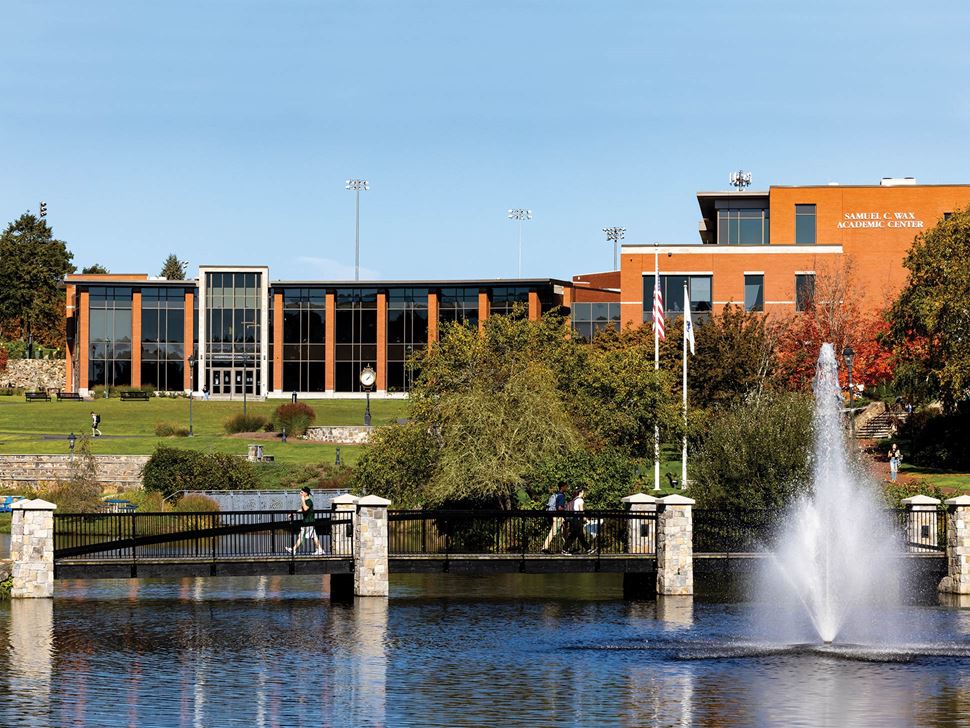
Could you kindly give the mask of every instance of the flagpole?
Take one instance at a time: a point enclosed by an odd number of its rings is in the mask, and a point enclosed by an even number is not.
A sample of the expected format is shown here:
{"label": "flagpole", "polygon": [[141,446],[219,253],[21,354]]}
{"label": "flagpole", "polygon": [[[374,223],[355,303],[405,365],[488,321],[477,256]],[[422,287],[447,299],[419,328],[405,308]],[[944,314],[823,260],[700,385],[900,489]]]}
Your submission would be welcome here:
{"label": "flagpole", "polygon": [[[654,491],[660,491],[660,447],[659,424],[655,422],[654,435]],[[659,333],[658,326],[654,322],[655,367],[655,371],[659,371]],[[659,243],[655,242],[655,293],[659,286]],[[653,304],[656,308],[656,297]]]}
{"label": "flagpole", "polygon": [[690,304],[689,301],[686,280],[684,286],[684,298],[685,314],[683,330],[683,378],[682,382],[683,398],[683,418],[684,430],[682,446],[682,466],[681,489],[685,489],[687,484],[687,341],[689,308]]}

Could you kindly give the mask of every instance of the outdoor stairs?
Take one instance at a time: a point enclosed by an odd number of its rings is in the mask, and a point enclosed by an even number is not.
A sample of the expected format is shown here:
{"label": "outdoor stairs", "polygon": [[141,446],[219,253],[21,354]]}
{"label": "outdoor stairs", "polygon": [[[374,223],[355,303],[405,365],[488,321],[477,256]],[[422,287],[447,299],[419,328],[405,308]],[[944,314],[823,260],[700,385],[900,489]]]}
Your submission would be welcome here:
{"label": "outdoor stairs", "polygon": [[[9,490],[45,482],[70,480],[72,470],[72,461],[68,455],[37,455],[18,454],[14,455],[0,455],[0,489]],[[142,484],[141,471],[149,456],[117,455],[100,455],[94,457],[97,464],[97,476],[102,485],[116,487],[123,490],[140,488]]]}
{"label": "outdoor stairs", "polygon": [[904,423],[907,417],[905,412],[886,411],[869,418],[861,424],[856,425],[856,438],[866,440],[877,440],[890,438],[894,435],[898,427]]}

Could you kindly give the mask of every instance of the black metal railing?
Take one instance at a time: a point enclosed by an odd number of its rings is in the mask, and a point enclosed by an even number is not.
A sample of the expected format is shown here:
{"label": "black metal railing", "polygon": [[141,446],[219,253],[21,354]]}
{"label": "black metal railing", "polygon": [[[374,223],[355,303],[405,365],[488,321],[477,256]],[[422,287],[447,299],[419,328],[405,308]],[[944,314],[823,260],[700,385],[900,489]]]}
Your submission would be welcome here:
{"label": "black metal railing", "polygon": [[695,553],[756,553],[770,550],[775,527],[784,514],[780,511],[768,509],[708,509],[698,508],[693,510],[693,549]]}
{"label": "black metal railing", "polygon": [[889,512],[908,553],[927,553],[942,552],[946,551],[948,522],[946,510],[936,508],[929,510],[895,509]]}
{"label": "black metal railing", "polygon": [[397,556],[418,555],[538,555],[544,552],[559,553],[567,549],[572,553],[591,551],[599,555],[639,554],[653,556],[656,552],[656,514],[652,512],[600,511],[560,512],[555,515],[541,511],[459,511],[417,510],[413,511],[390,511],[388,515],[389,554]]}
{"label": "black metal railing", "polygon": [[[287,549],[295,545],[303,524],[291,511],[244,511],[238,512],[166,513],[137,513],[54,514],[54,558],[61,559],[84,557],[100,560],[174,559],[209,559],[237,557],[291,556]],[[353,557],[352,514],[318,513],[313,527],[326,556]],[[315,549],[315,541],[304,539],[297,555],[311,555]]]}

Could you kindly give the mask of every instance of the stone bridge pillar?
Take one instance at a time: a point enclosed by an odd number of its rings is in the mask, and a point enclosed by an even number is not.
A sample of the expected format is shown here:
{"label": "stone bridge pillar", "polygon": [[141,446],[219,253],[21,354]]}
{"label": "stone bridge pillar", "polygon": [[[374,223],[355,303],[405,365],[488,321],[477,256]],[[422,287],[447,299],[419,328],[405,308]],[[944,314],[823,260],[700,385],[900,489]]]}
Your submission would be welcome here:
{"label": "stone bridge pillar", "polygon": [[938,521],[937,512],[941,500],[923,495],[917,495],[901,500],[907,510],[906,530],[907,552],[928,552],[935,551],[939,545]]}
{"label": "stone bridge pillar", "polygon": [[12,569],[12,598],[52,598],[54,591],[54,512],[56,505],[40,499],[18,501],[12,505],[11,553]]}
{"label": "stone bridge pillar", "polygon": [[964,495],[949,499],[943,502],[949,507],[947,518],[947,544],[946,548],[948,575],[942,579],[938,587],[939,592],[959,594],[970,594],[970,496]]}
{"label": "stone bridge pillar", "polygon": [[654,515],[657,509],[657,498],[640,492],[620,499],[630,513],[644,513],[649,514],[650,518],[639,519],[631,518],[627,532],[626,552],[632,554],[654,554],[656,546],[656,521]]}
{"label": "stone bridge pillar", "polygon": [[357,514],[354,526],[354,557],[355,561],[354,580],[354,592],[356,596],[388,596],[389,590],[388,567],[388,507],[392,501],[371,494],[360,499],[357,504]]}
{"label": "stone bridge pillar", "polygon": [[[357,518],[357,508],[358,498],[347,493],[336,497],[331,502],[332,515],[337,518],[350,520],[350,524],[331,525],[330,554],[337,556],[350,556],[353,552],[355,523]],[[354,589],[354,577],[353,573],[330,574],[330,599],[343,600],[353,599]]]}
{"label": "stone bridge pillar", "polygon": [[657,546],[657,573],[656,592],[661,595],[693,595],[693,585],[692,507],[696,501],[686,497],[674,494],[659,499],[657,509],[658,514],[657,527],[658,531]]}

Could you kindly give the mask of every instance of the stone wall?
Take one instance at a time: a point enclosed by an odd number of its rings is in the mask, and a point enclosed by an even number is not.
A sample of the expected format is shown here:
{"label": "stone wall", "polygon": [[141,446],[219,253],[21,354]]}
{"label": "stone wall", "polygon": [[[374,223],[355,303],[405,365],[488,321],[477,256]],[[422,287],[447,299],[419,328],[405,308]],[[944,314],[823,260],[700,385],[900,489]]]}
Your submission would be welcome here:
{"label": "stone wall", "polygon": [[10,544],[13,573],[12,598],[51,598],[54,591],[54,551],[53,522],[54,504],[37,499],[15,503],[12,507],[13,513]]}
{"label": "stone wall", "polygon": [[355,426],[315,426],[307,429],[306,439],[313,441],[335,444],[368,444],[373,427]]}
{"label": "stone wall", "polygon": [[657,593],[663,595],[691,595],[693,591],[693,567],[692,518],[693,500],[679,495],[671,495],[660,499],[658,506],[657,583]]}
{"label": "stone wall", "polygon": [[373,495],[360,498],[354,526],[354,554],[355,558],[354,581],[354,592],[356,596],[388,596],[389,590],[388,555],[388,508],[390,501]]}
{"label": "stone wall", "polygon": [[65,360],[49,359],[15,359],[8,361],[6,368],[0,372],[0,387],[16,387],[34,390],[52,388],[63,389],[65,385]]}
{"label": "stone wall", "polygon": [[[0,455],[0,489],[11,490],[44,482],[70,480],[72,464],[69,455],[36,455],[16,454],[14,455]],[[141,471],[150,456],[95,455],[98,479],[103,485],[123,489],[137,489],[142,487]],[[63,445],[67,450],[67,441]]]}
{"label": "stone wall", "polygon": [[942,579],[938,587],[939,592],[958,594],[970,594],[970,496],[964,495],[943,501],[949,507],[947,529],[947,553],[948,575]]}

